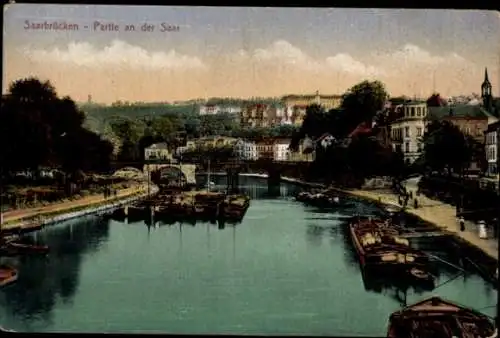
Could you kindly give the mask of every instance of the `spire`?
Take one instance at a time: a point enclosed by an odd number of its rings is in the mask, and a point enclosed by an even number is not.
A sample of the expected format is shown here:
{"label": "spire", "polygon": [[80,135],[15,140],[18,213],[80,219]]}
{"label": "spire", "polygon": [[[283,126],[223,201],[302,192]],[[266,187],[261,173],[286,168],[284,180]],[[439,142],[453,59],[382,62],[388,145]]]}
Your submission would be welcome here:
{"label": "spire", "polygon": [[489,83],[488,75],[487,68],[486,66],[485,68],[485,77],[484,81],[485,83]]}

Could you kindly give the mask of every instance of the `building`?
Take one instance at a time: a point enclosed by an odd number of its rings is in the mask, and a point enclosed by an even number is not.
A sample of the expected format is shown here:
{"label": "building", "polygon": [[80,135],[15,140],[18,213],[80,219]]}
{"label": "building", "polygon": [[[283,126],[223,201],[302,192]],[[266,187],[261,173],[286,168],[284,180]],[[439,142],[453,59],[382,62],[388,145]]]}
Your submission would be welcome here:
{"label": "building", "polygon": [[464,134],[472,137],[481,144],[484,144],[484,136],[489,124],[496,122],[498,119],[492,115],[481,106],[475,105],[452,105],[454,106],[442,107],[429,107],[428,121],[437,120],[449,121],[460,129]]}
{"label": "building", "polygon": [[196,142],[191,140],[186,142],[186,145],[177,147],[175,151],[176,156],[181,156],[182,154],[196,150]]}
{"label": "building", "polygon": [[288,107],[291,111],[291,117],[290,119],[292,124],[296,126],[301,126],[305,117],[306,113],[306,110],[308,105],[302,104],[298,104]]}
{"label": "building", "polygon": [[234,147],[234,152],[236,156],[240,159],[247,160],[258,160],[257,146],[255,142],[241,139],[240,139],[235,142]]}
{"label": "building", "polygon": [[264,104],[252,104],[243,108],[240,114],[240,123],[241,127],[246,128],[264,128],[276,126],[280,125],[284,117],[286,118],[286,113],[283,117],[284,110],[279,107],[276,107],[272,105]]}
{"label": "building", "polygon": [[167,143],[155,143],[157,144],[153,144],[145,149],[145,159],[148,160],[162,160],[173,161],[173,157],[171,152],[170,151]]}
{"label": "building", "polygon": [[220,113],[221,112],[221,108],[217,105],[201,105],[199,108],[199,115],[216,115]]}
{"label": "building", "polygon": [[342,99],[342,95],[320,95],[319,91],[316,91],[316,93],[312,95],[289,95],[282,97],[282,101],[286,107],[303,106],[308,106],[312,104],[317,104],[322,106],[326,110],[335,109],[340,107]]}
{"label": "building", "polygon": [[[311,146],[312,150],[319,148],[326,149],[332,146],[336,143],[336,140],[334,136],[329,133],[324,133],[324,134],[317,138]],[[306,151],[309,148],[309,144],[306,145]],[[306,139],[307,141],[307,136]]]}
{"label": "building", "polygon": [[286,160],[294,162],[310,162],[314,161],[316,153],[314,147],[314,143],[308,136],[300,141],[297,151],[289,150],[287,156]]}
{"label": "building", "polygon": [[267,138],[257,142],[256,144],[257,156],[258,159],[274,159],[274,147],[275,139],[271,138]]}
{"label": "building", "polygon": [[293,109],[290,107],[278,107],[277,110],[277,117],[278,117],[280,121],[279,122],[280,125],[291,125],[295,124],[293,118],[292,120],[293,113]]}
{"label": "building", "polygon": [[428,108],[425,102],[410,101],[399,105],[396,109],[400,117],[394,120],[390,125],[390,138],[392,145],[393,151],[401,151],[404,155],[405,162],[412,163],[421,155],[423,148],[422,138],[424,134],[426,125],[426,119],[428,115]]}
{"label": "building", "polygon": [[499,154],[500,148],[500,122],[490,123],[485,133],[485,152],[487,164],[487,168],[486,175],[491,177],[499,174],[498,161]]}
{"label": "building", "polygon": [[274,153],[273,157],[274,161],[285,161],[289,160],[289,158],[290,152],[289,147],[291,140],[292,139],[286,138],[276,138],[274,142]]}
{"label": "building", "polygon": [[237,139],[236,138],[220,136],[209,136],[207,137],[199,138],[193,141],[195,150],[196,149],[217,148],[229,147],[231,147],[236,143]]}

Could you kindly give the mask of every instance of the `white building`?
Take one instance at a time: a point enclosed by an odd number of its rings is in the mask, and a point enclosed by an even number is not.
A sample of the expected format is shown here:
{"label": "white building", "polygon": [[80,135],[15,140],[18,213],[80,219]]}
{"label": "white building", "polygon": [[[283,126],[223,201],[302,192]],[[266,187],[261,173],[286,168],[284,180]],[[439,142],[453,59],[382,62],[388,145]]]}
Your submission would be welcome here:
{"label": "white building", "polygon": [[277,109],[277,116],[280,120],[280,125],[292,125],[293,123],[292,117],[293,115],[293,108],[291,107],[281,107]]}
{"label": "white building", "polygon": [[488,166],[487,171],[487,176],[495,176],[499,174],[499,168],[497,167],[498,163],[498,157],[500,154],[498,154],[500,137],[499,133],[500,127],[500,122],[494,122],[496,123],[489,124],[487,129],[485,133],[485,150],[486,158]]}
{"label": "white building", "polygon": [[172,154],[169,150],[167,143],[155,143],[157,144],[153,144],[145,149],[145,159],[148,160],[163,160],[172,161],[173,159]]}
{"label": "white building", "polygon": [[273,148],[274,156],[274,160],[277,161],[286,161],[289,159],[289,155],[290,151],[289,150],[290,139],[277,139],[274,144],[274,150]]}
{"label": "white building", "polygon": [[398,107],[402,116],[391,124],[391,138],[393,149],[403,151],[405,162],[412,163],[420,156],[423,150],[423,145],[422,138],[425,132],[426,122],[426,117],[428,113],[428,109],[426,103],[422,102],[409,102]]}
{"label": "white building", "polygon": [[201,105],[199,108],[199,115],[215,115],[220,113],[220,107],[216,105]]}
{"label": "white building", "polygon": [[234,146],[234,151],[236,156],[241,159],[246,160],[258,160],[257,146],[255,142],[243,140],[244,139],[240,139],[238,140],[237,140]]}
{"label": "white building", "polygon": [[243,108],[236,106],[229,106],[209,105],[201,105],[199,108],[199,115],[210,115],[225,114],[223,113],[238,115],[238,117],[241,112]]}

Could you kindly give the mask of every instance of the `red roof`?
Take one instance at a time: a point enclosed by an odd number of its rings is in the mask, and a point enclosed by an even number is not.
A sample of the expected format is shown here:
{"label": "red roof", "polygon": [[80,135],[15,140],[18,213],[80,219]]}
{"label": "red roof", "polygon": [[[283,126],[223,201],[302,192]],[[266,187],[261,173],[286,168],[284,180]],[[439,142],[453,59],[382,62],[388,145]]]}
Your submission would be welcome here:
{"label": "red roof", "polygon": [[320,141],[329,136],[330,136],[334,137],[329,133],[326,133],[322,134],[318,139],[317,137],[316,141]]}
{"label": "red roof", "polygon": [[361,134],[367,134],[372,132],[371,126],[370,126],[365,122],[363,122],[357,126],[348,136],[348,137],[352,137],[357,136]]}

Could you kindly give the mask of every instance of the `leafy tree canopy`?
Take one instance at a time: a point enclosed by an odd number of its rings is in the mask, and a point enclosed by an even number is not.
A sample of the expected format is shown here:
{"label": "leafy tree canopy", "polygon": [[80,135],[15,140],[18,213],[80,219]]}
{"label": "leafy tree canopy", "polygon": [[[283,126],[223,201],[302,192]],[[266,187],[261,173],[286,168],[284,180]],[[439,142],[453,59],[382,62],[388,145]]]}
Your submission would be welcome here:
{"label": "leafy tree canopy", "polygon": [[0,134],[2,145],[0,152],[0,159],[4,169],[8,172],[23,170],[32,170],[36,173],[41,166],[60,166],[68,172],[79,170],[98,170],[105,169],[108,165],[113,148],[111,144],[96,134],[84,128],[85,114],[79,110],[74,101],[68,97],[59,98],[50,81],[43,82],[36,78],[27,78],[12,82],[9,87],[7,94],[2,97],[2,108],[0,112]]}

